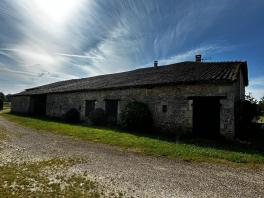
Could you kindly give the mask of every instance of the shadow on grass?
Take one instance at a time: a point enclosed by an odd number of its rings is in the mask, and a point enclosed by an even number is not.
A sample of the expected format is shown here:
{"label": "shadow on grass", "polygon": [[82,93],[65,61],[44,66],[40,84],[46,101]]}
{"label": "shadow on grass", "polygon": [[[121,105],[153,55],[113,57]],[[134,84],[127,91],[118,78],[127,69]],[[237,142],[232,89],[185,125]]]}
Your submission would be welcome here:
{"label": "shadow on grass", "polygon": [[14,113],[4,113],[6,114],[15,115],[15,116],[32,118],[35,119],[47,122],[55,122],[62,123],[74,126],[80,126],[95,129],[101,129],[112,130],[118,133],[131,134],[140,137],[144,137],[164,141],[169,143],[173,143],[182,144],[192,145],[203,148],[213,148],[218,150],[236,152],[244,153],[249,154],[259,154],[264,156],[264,130],[257,126],[253,128],[247,129],[251,131],[249,131],[250,137],[245,139],[244,141],[228,141],[225,139],[220,137],[217,139],[211,140],[213,139],[203,139],[194,137],[190,135],[186,136],[177,136],[167,135],[158,131],[153,129],[148,132],[139,132],[129,130],[125,130],[118,126],[93,126],[83,122],[77,123],[67,123],[61,119],[42,116],[35,116],[26,114]]}

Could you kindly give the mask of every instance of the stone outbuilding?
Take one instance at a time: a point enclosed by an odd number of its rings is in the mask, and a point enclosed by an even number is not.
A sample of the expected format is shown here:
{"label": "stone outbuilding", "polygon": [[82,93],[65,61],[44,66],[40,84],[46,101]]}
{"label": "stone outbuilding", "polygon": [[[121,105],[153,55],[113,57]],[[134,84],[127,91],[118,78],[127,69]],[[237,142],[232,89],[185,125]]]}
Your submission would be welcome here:
{"label": "stone outbuilding", "polygon": [[190,61],[161,66],[158,66],[156,62],[153,67],[144,68],[126,72],[98,76],[86,78],[63,81],[29,89],[12,96],[11,108],[12,112],[33,114],[34,115],[45,115],[49,117],[61,117],[72,108],[78,109],[82,121],[89,121],[89,113],[96,108],[103,108],[107,116],[118,123],[122,109],[131,101],[138,101],[147,104],[153,115],[154,123],[155,127],[159,130],[178,134],[187,133],[191,133],[201,136],[223,136],[229,139],[233,139],[236,134],[237,122],[236,105],[239,101],[244,99],[245,93],[245,87],[248,83],[247,63],[242,61],[228,62],[201,62],[198,56],[196,61]]}

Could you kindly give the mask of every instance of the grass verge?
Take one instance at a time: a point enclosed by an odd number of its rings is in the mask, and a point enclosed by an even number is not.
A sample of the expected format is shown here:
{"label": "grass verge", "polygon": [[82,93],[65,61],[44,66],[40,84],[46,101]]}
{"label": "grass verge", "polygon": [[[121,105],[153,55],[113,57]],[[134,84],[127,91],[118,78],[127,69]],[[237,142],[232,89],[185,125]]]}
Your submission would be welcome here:
{"label": "grass verge", "polygon": [[11,121],[15,122],[23,126],[30,127],[35,129],[48,131],[59,134],[76,137],[85,140],[110,144],[142,153],[159,156],[166,156],[170,158],[176,158],[185,160],[224,163],[228,164],[257,166],[264,163],[264,156],[262,152],[247,148],[235,145],[230,145],[230,143],[218,143],[212,142],[202,143],[198,140],[187,142],[180,142],[176,143],[149,137],[132,134],[128,132],[115,129],[91,127],[79,125],[74,125],[57,122],[51,120],[34,118],[15,115],[5,113],[0,115]]}

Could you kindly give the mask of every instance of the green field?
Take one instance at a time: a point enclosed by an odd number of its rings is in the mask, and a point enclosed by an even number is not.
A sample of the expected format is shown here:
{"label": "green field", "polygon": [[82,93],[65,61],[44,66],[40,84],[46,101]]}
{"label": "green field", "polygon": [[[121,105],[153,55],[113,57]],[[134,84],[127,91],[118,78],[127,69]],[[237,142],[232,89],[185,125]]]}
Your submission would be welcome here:
{"label": "green field", "polygon": [[240,145],[233,144],[226,142],[216,142],[200,140],[195,140],[179,142],[179,140],[177,143],[159,139],[155,136],[151,137],[110,128],[101,128],[82,125],[74,125],[52,121],[52,120],[27,117],[17,115],[13,115],[5,112],[2,116],[11,121],[27,127],[29,127],[43,131],[44,130],[58,134],[70,136],[90,141],[105,143],[144,154],[159,156],[163,156],[190,161],[196,161],[213,162],[231,164],[259,165],[264,163],[264,154],[252,149],[243,147]]}

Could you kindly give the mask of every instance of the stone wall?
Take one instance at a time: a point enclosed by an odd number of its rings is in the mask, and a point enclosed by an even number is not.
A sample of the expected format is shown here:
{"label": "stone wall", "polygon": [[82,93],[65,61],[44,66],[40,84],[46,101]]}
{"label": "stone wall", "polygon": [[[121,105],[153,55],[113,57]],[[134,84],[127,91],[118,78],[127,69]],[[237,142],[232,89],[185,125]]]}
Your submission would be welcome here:
{"label": "stone wall", "polygon": [[11,111],[17,113],[29,113],[30,105],[30,96],[15,96],[11,98]]}
{"label": "stone wall", "polygon": [[[48,94],[47,99],[47,115],[51,117],[62,117],[70,108],[75,108],[80,111],[82,121],[83,120],[88,121],[88,119],[85,115],[85,100],[96,100],[96,108],[101,108],[105,109],[105,99],[119,99],[118,110],[118,116],[127,103],[134,100],[147,103],[153,115],[155,127],[168,131],[180,133],[187,133],[192,131],[192,100],[188,100],[187,97],[192,96],[226,96],[226,99],[221,99],[220,122],[220,133],[228,138],[232,139],[234,136],[234,103],[237,92],[236,86],[232,84],[214,85],[203,84],[205,85],[187,85],[169,86],[150,88],[137,88],[114,90],[108,90],[84,92],[53,94]],[[167,112],[162,112],[162,105],[167,105]]]}

